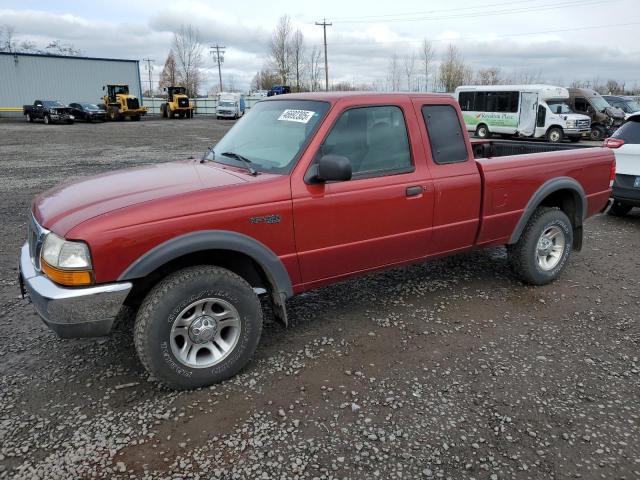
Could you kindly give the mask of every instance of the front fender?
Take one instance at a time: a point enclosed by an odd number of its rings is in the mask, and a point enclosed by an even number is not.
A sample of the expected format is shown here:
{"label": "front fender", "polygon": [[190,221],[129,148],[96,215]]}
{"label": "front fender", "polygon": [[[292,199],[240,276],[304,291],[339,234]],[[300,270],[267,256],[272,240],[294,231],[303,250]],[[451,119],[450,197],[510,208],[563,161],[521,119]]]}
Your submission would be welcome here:
{"label": "front fender", "polygon": [[282,262],[274,252],[262,243],[246,235],[230,231],[207,230],[194,232],[176,237],[158,245],[133,262],[119,277],[117,281],[128,281],[145,277],[151,273],[169,262],[185,255],[208,250],[224,250],[233,251],[247,255],[251,258],[262,268],[275,291],[286,298],[293,296],[293,288],[287,271]]}

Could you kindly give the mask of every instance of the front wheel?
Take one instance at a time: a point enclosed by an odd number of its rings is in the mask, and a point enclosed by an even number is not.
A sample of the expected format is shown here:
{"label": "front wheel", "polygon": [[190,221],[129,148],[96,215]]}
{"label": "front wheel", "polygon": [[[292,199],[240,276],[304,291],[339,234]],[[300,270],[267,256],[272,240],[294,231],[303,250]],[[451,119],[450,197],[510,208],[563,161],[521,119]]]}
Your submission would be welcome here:
{"label": "front wheel", "polygon": [[551,143],[561,143],[564,137],[564,134],[562,129],[557,127],[552,127],[547,131],[546,136],[547,141]]}
{"label": "front wheel", "polygon": [[542,285],[547,284],[555,280],[563,270],[571,253],[573,242],[573,231],[571,222],[567,215],[558,208],[544,207],[539,207],[530,218],[520,238],[516,244],[508,247],[509,260],[514,271],[524,282],[534,285]]}
{"label": "front wheel", "polygon": [[599,141],[603,140],[606,136],[606,130],[601,126],[592,126],[590,134],[590,139],[594,141]]}
{"label": "front wheel", "polygon": [[254,353],[260,338],[262,327],[262,314],[260,302],[252,288],[243,278],[228,270],[212,266],[203,265],[183,269],[170,275],[153,288],[142,303],[136,318],[134,330],[134,342],[141,362],[149,372],[167,386],[178,389],[190,389],[211,385],[233,376],[248,363]]}
{"label": "front wheel", "polygon": [[51,120],[49,115],[45,115],[44,118],[44,123],[48,125],[51,124]]}

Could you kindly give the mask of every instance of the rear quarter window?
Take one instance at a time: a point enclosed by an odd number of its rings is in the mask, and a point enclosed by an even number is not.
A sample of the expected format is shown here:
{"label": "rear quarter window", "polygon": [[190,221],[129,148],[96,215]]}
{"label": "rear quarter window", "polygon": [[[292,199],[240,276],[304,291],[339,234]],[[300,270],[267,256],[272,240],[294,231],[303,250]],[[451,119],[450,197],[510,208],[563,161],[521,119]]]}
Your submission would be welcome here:
{"label": "rear quarter window", "polygon": [[453,106],[449,105],[426,105],[422,107],[422,112],[428,134],[432,157],[435,163],[440,164],[446,164],[462,162],[466,161],[468,157],[464,136],[457,113]]}
{"label": "rear quarter window", "polygon": [[625,143],[632,144],[640,144],[640,116],[633,117],[620,127],[611,137],[622,139]]}

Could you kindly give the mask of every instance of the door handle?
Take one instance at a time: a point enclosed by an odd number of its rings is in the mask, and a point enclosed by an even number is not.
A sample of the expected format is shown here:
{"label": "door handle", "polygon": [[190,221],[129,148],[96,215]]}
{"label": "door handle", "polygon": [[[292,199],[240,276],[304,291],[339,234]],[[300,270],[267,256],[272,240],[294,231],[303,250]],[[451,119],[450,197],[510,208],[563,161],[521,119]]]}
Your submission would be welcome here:
{"label": "door handle", "polygon": [[406,188],[406,196],[409,197],[416,196],[422,194],[424,190],[422,186],[411,186]]}

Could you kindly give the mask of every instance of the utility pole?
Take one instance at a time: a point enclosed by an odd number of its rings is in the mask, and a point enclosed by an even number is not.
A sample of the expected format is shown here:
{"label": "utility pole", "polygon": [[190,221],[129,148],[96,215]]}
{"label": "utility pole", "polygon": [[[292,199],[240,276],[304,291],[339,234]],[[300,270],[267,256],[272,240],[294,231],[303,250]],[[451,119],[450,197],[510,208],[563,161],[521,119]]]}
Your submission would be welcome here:
{"label": "utility pole", "polygon": [[321,22],[315,22],[315,25],[323,27],[324,41],[324,51],[325,73],[325,91],[329,91],[328,72],[327,46],[326,27],[328,26],[332,26],[332,23],[327,23],[326,18]]}
{"label": "utility pole", "polygon": [[214,61],[217,63],[219,75],[219,94],[223,89],[221,71],[221,65],[224,61],[224,53],[226,47],[217,44],[210,47],[211,53],[214,58]]}
{"label": "utility pole", "polygon": [[149,84],[149,92],[151,96],[152,106],[152,112],[153,112],[155,105],[153,92],[152,83],[152,77],[153,67],[151,62],[154,62],[154,60],[149,58],[145,58],[147,59],[143,59],[143,61],[147,62],[146,68],[148,72]]}

